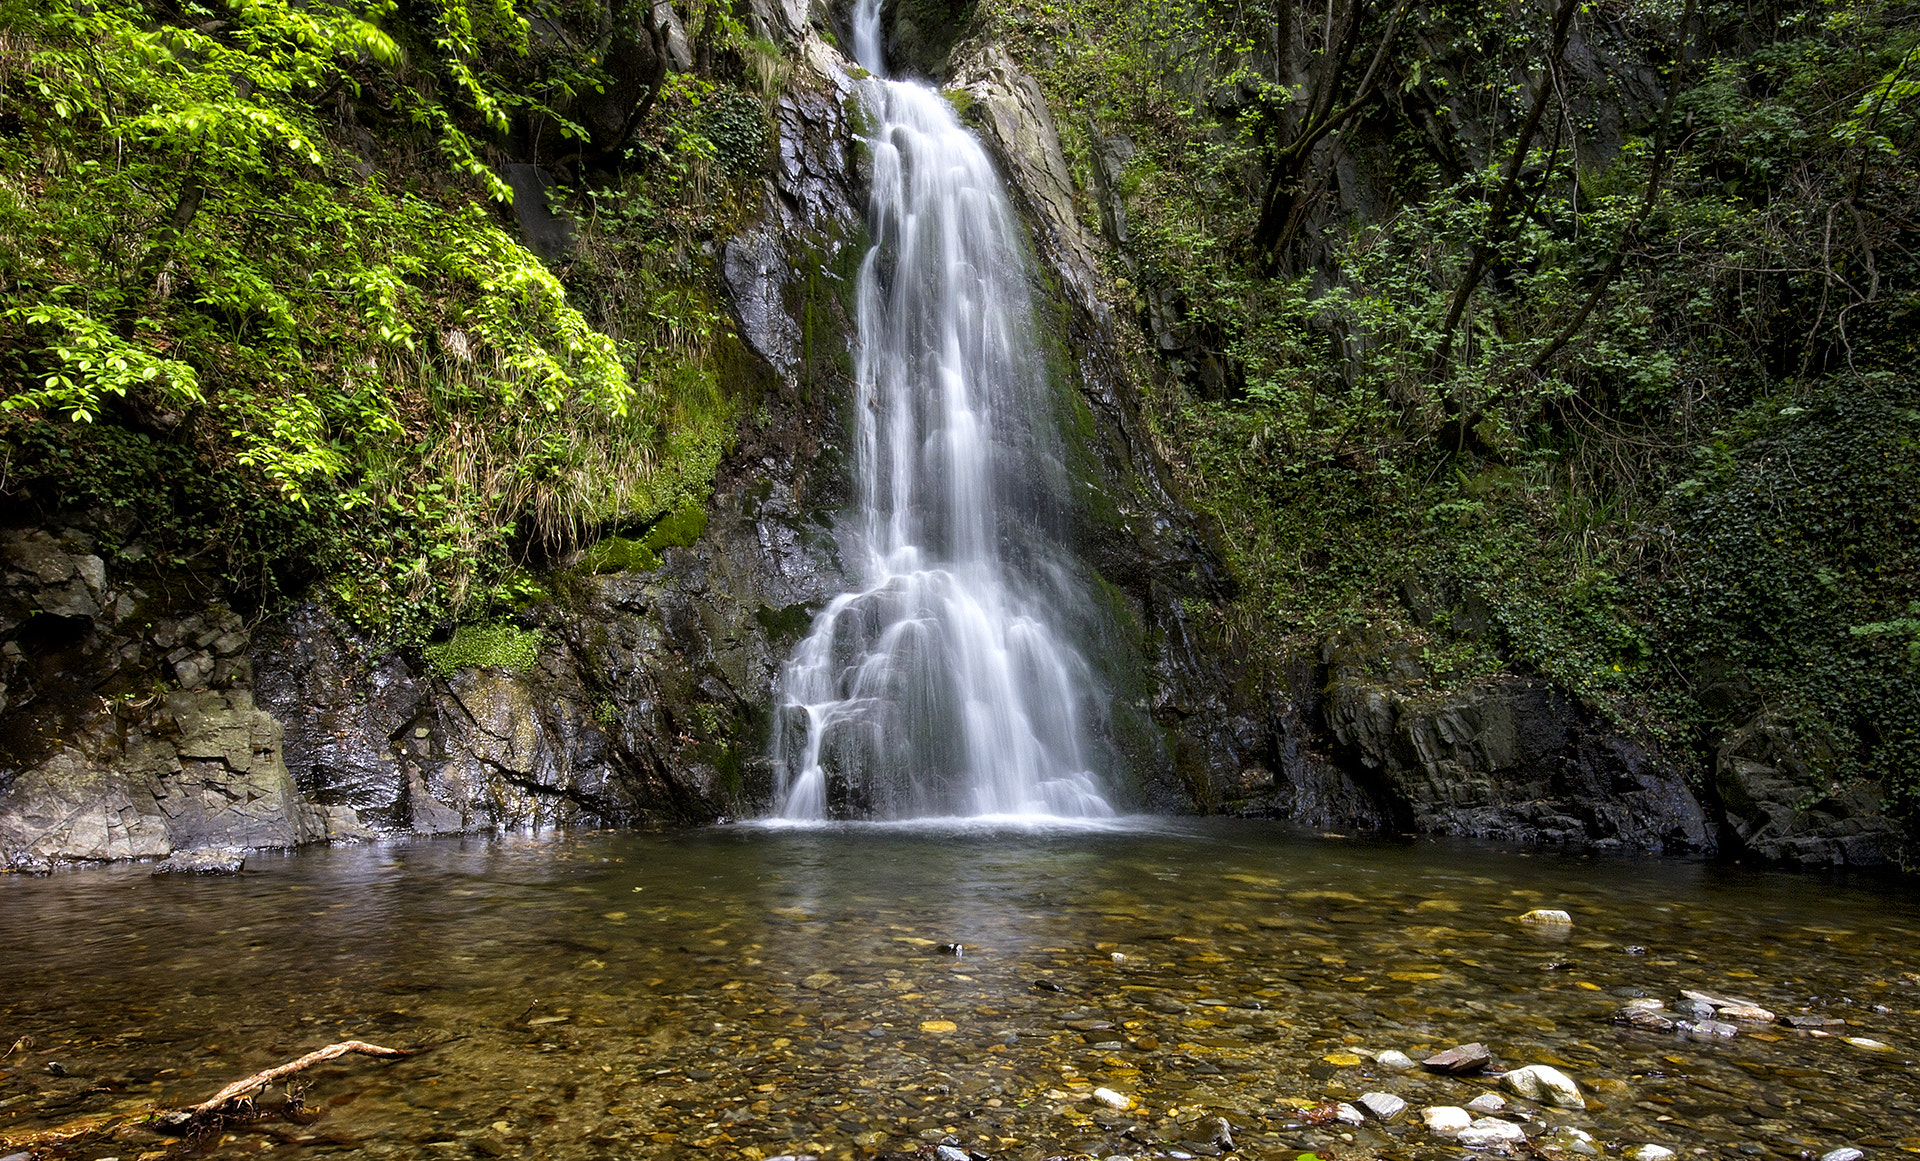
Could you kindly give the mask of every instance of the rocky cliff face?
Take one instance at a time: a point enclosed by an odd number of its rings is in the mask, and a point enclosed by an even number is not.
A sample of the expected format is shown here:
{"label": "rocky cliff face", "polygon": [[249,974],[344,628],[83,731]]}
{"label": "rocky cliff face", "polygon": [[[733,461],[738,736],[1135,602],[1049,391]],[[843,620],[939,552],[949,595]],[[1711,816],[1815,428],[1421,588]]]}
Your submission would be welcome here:
{"label": "rocky cliff face", "polygon": [[[818,609],[842,589],[851,274],[863,249],[864,190],[851,66],[824,35],[824,14],[767,2],[754,6],[755,31],[788,45],[795,68],[776,110],[780,145],[757,223],[728,242],[717,263],[734,305],[743,361],[761,393],[717,479],[704,534],[651,571],[593,575],[577,567],[555,579],[560,597],[521,616],[543,638],[537,664],[524,672],[472,667],[445,676],[374,647],[313,603],[251,626],[206,592],[174,598],[143,581],[137,544],[104,558],[93,543],[104,517],[76,512],[61,526],[5,533],[0,656],[0,858],[17,867],[162,855],[207,846],[277,846],[374,835],[553,825],[694,823],[758,812],[772,793],[766,751],[779,667]],[[1510,677],[1425,696],[1374,642],[1330,642],[1317,656],[1256,656],[1208,614],[1234,592],[1207,527],[1184,510],[1162,468],[1138,396],[1141,367],[1123,356],[1102,254],[1124,227],[1124,204],[1103,198],[1104,239],[1081,225],[1098,191],[1076,186],[1040,91],[996,46],[921,27],[915,35],[942,48],[921,67],[947,71],[1025,210],[1074,459],[1077,554],[1089,569],[1111,640],[1090,642],[1116,706],[1105,730],[1140,806],[1159,811],[1239,811],[1330,827],[1404,830],[1678,852],[1714,850],[1718,826],[1674,763],[1608,729],[1570,698],[1538,682]],[[1870,861],[1869,823],[1836,821],[1812,847],[1770,808],[1783,792],[1755,769],[1786,769],[1752,740],[1729,749],[1717,781],[1741,839],[1757,851],[1828,861]]]}

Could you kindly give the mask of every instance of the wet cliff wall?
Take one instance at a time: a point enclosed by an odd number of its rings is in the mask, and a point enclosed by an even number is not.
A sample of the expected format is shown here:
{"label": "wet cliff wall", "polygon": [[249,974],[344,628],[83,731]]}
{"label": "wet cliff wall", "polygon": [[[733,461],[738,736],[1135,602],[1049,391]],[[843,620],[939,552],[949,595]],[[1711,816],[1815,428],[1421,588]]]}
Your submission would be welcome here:
{"label": "wet cliff wall", "polygon": [[[823,603],[846,586],[839,560],[845,502],[851,273],[864,246],[861,118],[830,10],[755,5],[751,29],[779,47],[784,79],[767,111],[773,140],[756,203],[711,247],[710,269],[727,307],[737,411],[697,529],[652,524],[548,560],[542,594],[508,619],[512,649],[395,649],[349,623],[325,596],[265,609],[155,563],[113,513],[42,502],[7,531],[3,600],[6,760],[0,771],[0,849],[15,867],[155,856],[207,846],[257,846],[532,825],[678,825],[748,815],[766,808],[773,783],[766,756],[778,667]],[[1418,655],[1386,637],[1357,631],[1277,648],[1237,615],[1244,593],[1216,521],[1194,515],[1148,398],[1199,364],[1197,340],[1124,282],[1122,148],[1070,163],[1044,89],[992,34],[980,11],[916,7],[913,28],[893,27],[915,71],[941,81],[998,157],[1030,227],[1045,331],[1073,447],[1077,543],[1116,639],[1093,643],[1116,704],[1106,740],[1124,758],[1123,793],[1145,810],[1257,813],[1325,829],[1370,828],[1695,854],[1733,845],[1809,863],[1869,863],[1889,857],[1896,833],[1867,798],[1825,802],[1782,731],[1753,731],[1730,744],[1714,771],[1625,729],[1551,679],[1509,671],[1438,689]],[[532,242],[551,222],[523,223]]]}

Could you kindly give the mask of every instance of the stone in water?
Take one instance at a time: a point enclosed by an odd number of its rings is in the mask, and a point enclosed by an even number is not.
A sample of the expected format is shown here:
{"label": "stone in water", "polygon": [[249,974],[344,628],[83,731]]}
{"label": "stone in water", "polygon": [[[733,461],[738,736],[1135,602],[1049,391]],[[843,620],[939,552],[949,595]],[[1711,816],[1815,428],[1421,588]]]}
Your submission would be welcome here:
{"label": "stone in water", "polygon": [[1509,1090],[1524,1098],[1565,1108],[1585,1109],[1585,1101],[1574,1082],[1559,1070],[1547,1065],[1530,1065],[1507,1073],[1503,1078],[1503,1082]]}
{"label": "stone in water", "polygon": [[1675,1150],[1664,1146],[1649,1143],[1630,1150],[1625,1154],[1629,1161],[1666,1161],[1675,1155]]}
{"label": "stone in water", "polygon": [[1472,1125],[1474,1119],[1462,1108],[1449,1106],[1438,1106],[1422,1109],[1421,1116],[1428,1130],[1438,1135],[1455,1136]]}
{"label": "stone in water", "polygon": [[1474,1121],[1466,1128],[1460,1131],[1457,1138],[1460,1144],[1472,1148],[1479,1148],[1516,1143],[1525,1139],[1525,1133],[1519,1124],[1486,1116]]}
{"label": "stone in water", "polygon": [[1570,914],[1564,910],[1534,909],[1520,916],[1519,921],[1530,925],[1550,927],[1569,927],[1573,924]]}
{"label": "stone in water", "polygon": [[1482,1070],[1491,1062],[1491,1053],[1484,1044],[1474,1042],[1449,1049],[1423,1061],[1423,1065],[1431,1070],[1452,1075],[1458,1075]]}
{"label": "stone in water", "polygon": [[1375,1092],[1364,1094],[1357,1099],[1360,1106],[1383,1122],[1390,1122],[1407,1108],[1406,1100],[1391,1094]]}
{"label": "stone in water", "polygon": [[1124,1110],[1130,1107],[1132,1103],[1131,1099],[1124,1095],[1108,1088],[1101,1087],[1094,1089],[1092,1094],[1095,1100],[1108,1107],[1118,1110]]}

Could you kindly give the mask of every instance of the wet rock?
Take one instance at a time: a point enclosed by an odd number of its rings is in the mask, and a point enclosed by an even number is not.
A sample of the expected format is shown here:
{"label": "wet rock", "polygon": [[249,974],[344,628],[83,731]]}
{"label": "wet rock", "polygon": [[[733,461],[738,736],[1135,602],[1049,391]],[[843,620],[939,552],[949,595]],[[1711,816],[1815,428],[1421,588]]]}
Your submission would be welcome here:
{"label": "wet rock", "polygon": [[1739,1034],[1738,1027],[1730,1023],[1712,1019],[1683,1020],[1675,1020],[1675,1031],[1711,1038],[1730,1038]]}
{"label": "wet rock", "polygon": [[1601,1153],[1589,1133],[1571,1126],[1561,1126],[1542,1135],[1536,1142],[1543,1150],[1557,1149],[1578,1156],[1597,1156]]}
{"label": "wet rock", "polygon": [[1611,843],[1670,853],[1714,850],[1714,830],[1678,762],[1620,735],[1571,696],[1542,681],[1513,677],[1491,679],[1441,697],[1384,684],[1378,675],[1383,645],[1360,638],[1341,638],[1322,651],[1327,670],[1321,713],[1338,749],[1382,781],[1414,830],[1504,840],[1593,845]]}
{"label": "wet rock", "polygon": [[1339,1102],[1336,1107],[1336,1119],[1343,1123],[1356,1126],[1364,1124],[1366,1120],[1365,1114],[1353,1105],[1345,1102]]}
{"label": "wet rock", "polygon": [[1375,1063],[1381,1068],[1393,1071],[1409,1071],[1415,1067],[1415,1062],[1404,1053],[1398,1050],[1391,1049],[1380,1052],[1374,1056]]}
{"label": "wet rock", "polygon": [[1523,1098],[1564,1108],[1585,1109],[1585,1101],[1574,1082],[1558,1069],[1545,1065],[1530,1065],[1507,1073],[1501,1081],[1510,1091]]}
{"label": "wet rock", "polygon": [[1864,1050],[1879,1053],[1891,1053],[1895,1051],[1891,1045],[1881,1041],[1864,1037],[1842,1037],[1845,1043]]}
{"label": "wet rock", "polygon": [[1358,1104],[1369,1113],[1383,1122],[1390,1122],[1400,1115],[1407,1107],[1407,1102],[1402,1098],[1392,1094],[1374,1092],[1364,1094],[1358,1098]]}
{"label": "wet rock", "polygon": [[1778,1022],[1783,1025],[1797,1029],[1817,1029],[1844,1026],[1845,1020],[1823,1015],[1807,1014],[1789,1014],[1778,1017]]}
{"label": "wet rock", "polygon": [[1519,916],[1519,922],[1533,926],[1554,928],[1561,927],[1571,927],[1572,921],[1570,914],[1564,910],[1534,909]]}
{"label": "wet rock", "polygon": [[1483,1116],[1458,1132],[1457,1139],[1461,1145],[1472,1148],[1481,1148],[1510,1145],[1525,1140],[1525,1133],[1521,1126],[1512,1122]]}
{"label": "wet rock", "polygon": [[1130,1107],[1133,1103],[1131,1099],[1123,1094],[1108,1088],[1100,1087],[1094,1089],[1092,1093],[1094,1099],[1105,1106],[1118,1110],[1124,1110]]}
{"label": "wet rock", "polygon": [[1484,1044],[1473,1042],[1446,1050],[1422,1061],[1423,1066],[1432,1071],[1450,1075],[1461,1075],[1484,1070],[1491,1063],[1491,1052]]}
{"label": "wet rock", "polygon": [[1758,1005],[1744,1004],[1731,1004],[1718,1009],[1718,1016],[1724,1019],[1761,1023],[1773,1023],[1776,1018],[1775,1013]]}
{"label": "wet rock", "polygon": [[1616,1012],[1612,1022],[1645,1031],[1663,1033],[1671,1033],[1677,1029],[1677,1020],[1655,1007],[1636,1005],[1629,1005]]}
{"label": "wet rock", "polygon": [[237,848],[223,847],[175,852],[155,867],[154,875],[173,874],[231,875],[240,873],[245,866],[245,852]]}
{"label": "wet rock", "polygon": [[1878,865],[1894,860],[1901,847],[1900,828],[1884,815],[1882,790],[1874,784],[1856,780],[1836,789],[1827,773],[1839,753],[1834,739],[1785,720],[1785,715],[1767,710],[1747,723],[1720,749],[1715,762],[1714,779],[1732,836],[1747,850],[1767,860],[1802,865]]}
{"label": "wet rock", "polygon": [[1423,1122],[1429,1131],[1441,1136],[1454,1136],[1472,1125],[1474,1118],[1462,1108],[1451,1106],[1435,1106],[1420,1110]]}
{"label": "wet rock", "polygon": [[1470,1101],[1464,1106],[1467,1110],[1474,1113],[1491,1115],[1500,1113],[1505,1109],[1507,1102],[1496,1093],[1484,1093]]}
{"label": "wet rock", "polygon": [[1822,1155],[1818,1161],[1861,1161],[1866,1155],[1864,1151],[1853,1147],[1841,1147]]}
{"label": "wet rock", "polygon": [[1664,1146],[1648,1143],[1628,1150],[1625,1155],[1628,1161],[1664,1161],[1675,1156],[1675,1150]]}
{"label": "wet rock", "polygon": [[935,1147],[934,1154],[936,1161],[971,1161],[970,1155],[963,1149],[950,1145],[942,1144]]}
{"label": "wet rock", "polygon": [[1231,1152],[1235,1146],[1230,1123],[1223,1117],[1216,1117],[1211,1120],[1210,1125],[1211,1131],[1210,1142],[1214,1147]]}

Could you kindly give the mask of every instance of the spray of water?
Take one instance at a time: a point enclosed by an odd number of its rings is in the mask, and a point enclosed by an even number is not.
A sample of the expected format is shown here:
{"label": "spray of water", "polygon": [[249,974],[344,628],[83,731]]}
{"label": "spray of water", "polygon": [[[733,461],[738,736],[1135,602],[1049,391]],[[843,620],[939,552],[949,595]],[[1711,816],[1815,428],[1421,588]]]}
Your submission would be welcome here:
{"label": "spray of water", "polygon": [[924,85],[884,78],[878,0],[862,0],[855,14],[855,55],[870,74],[863,96],[878,126],[872,138],[871,240],[857,281],[856,424],[861,589],[833,598],[782,671],[783,714],[774,742],[779,814],[783,818],[985,816],[1105,817],[1114,814],[1087,760],[1085,724],[1093,686],[1085,660],[1059,636],[1057,609],[1078,587],[1014,534],[1057,506],[1064,488],[1043,366],[1035,342],[1019,226],[989,159],[940,94]]}

